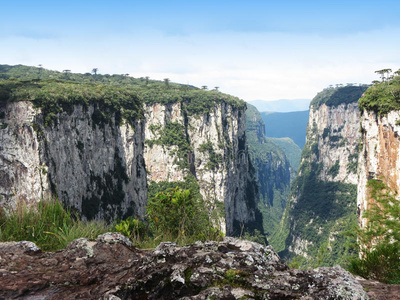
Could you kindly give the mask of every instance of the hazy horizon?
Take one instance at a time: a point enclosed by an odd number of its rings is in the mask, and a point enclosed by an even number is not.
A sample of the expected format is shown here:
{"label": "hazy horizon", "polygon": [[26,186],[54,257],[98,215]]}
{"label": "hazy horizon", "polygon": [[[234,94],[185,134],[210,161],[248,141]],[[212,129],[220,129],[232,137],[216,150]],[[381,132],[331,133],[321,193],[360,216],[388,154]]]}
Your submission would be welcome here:
{"label": "hazy horizon", "polygon": [[73,72],[86,73],[97,67],[100,74],[129,74],[134,77],[149,77],[158,81],[168,77],[171,81],[198,86],[219,87],[219,91],[237,96],[247,101],[262,99],[311,99],[320,91],[332,84],[367,83],[379,78],[373,71],[385,68],[396,70],[400,67],[400,40],[395,36],[400,36],[400,1],[337,1],[333,2],[309,1],[228,1],[204,1],[200,2],[180,1],[81,1],[15,0],[2,3],[2,18],[0,22],[0,35],[3,46],[0,55],[0,63],[12,65],[21,64],[33,66],[41,65],[45,68],[60,71],[67,69]]}

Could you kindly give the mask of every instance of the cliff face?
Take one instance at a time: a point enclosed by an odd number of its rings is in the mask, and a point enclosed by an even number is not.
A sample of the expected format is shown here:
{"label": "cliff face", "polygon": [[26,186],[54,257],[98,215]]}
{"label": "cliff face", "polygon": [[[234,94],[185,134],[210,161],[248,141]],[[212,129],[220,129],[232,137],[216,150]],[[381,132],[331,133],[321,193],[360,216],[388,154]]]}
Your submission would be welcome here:
{"label": "cliff face", "polygon": [[75,209],[85,218],[110,220],[131,215],[144,217],[147,200],[147,185],[158,182],[185,181],[189,175],[194,177],[200,188],[200,192],[209,204],[210,213],[218,209],[223,229],[230,235],[240,233],[240,226],[258,228],[259,217],[256,202],[257,188],[254,181],[254,172],[249,163],[245,131],[245,107],[237,108],[222,101],[205,114],[188,115],[182,106],[182,102],[167,104],[145,104],[143,117],[137,119],[132,126],[120,121],[115,112],[106,120],[102,119],[100,108],[93,104],[88,106],[74,105],[68,110],[54,115],[52,125],[45,126],[44,115],[28,101],[0,103],[0,205],[12,205],[21,200],[35,202],[47,197],[56,196],[66,204]]}
{"label": "cliff face", "polygon": [[55,196],[64,203],[80,212],[83,217],[110,220],[127,215],[143,216],[147,198],[146,172],[143,157],[143,141],[144,137],[143,124],[138,121],[134,130],[128,125],[116,126],[114,117],[108,124],[96,123],[93,117],[96,107],[91,105],[86,109],[79,105],[74,107],[72,112],[58,114],[52,126],[43,127],[43,116],[29,101],[2,103],[1,110],[4,115],[3,122],[7,127],[0,130],[1,145],[0,160],[1,174],[0,193],[3,197],[2,204],[14,204],[18,201],[36,202],[40,200]]}
{"label": "cliff face", "polygon": [[318,178],[323,181],[329,181],[357,184],[357,172],[358,148],[360,136],[359,130],[360,114],[357,105],[357,101],[349,104],[342,104],[335,107],[330,107],[323,103],[317,110],[310,109],[309,125],[307,129],[307,141],[319,150],[312,154],[311,160],[319,165],[320,168]]}
{"label": "cliff face", "polygon": [[360,154],[359,167],[359,175],[357,203],[359,216],[359,222],[363,228],[366,224],[367,220],[362,218],[362,214],[368,207],[368,202],[373,200],[368,198],[367,181],[371,179],[378,179],[383,180],[386,185],[391,189],[395,191],[400,191],[400,137],[399,139],[400,125],[398,122],[400,115],[400,111],[392,111],[385,115],[378,116],[375,112],[364,111],[361,121],[362,141],[362,149]]}
{"label": "cliff face", "polygon": [[237,109],[224,103],[212,107],[208,113],[199,115],[188,115],[184,108],[184,102],[166,105],[156,104],[147,105],[145,112],[145,127],[146,145],[144,153],[149,182],[156,183],[174,181],[185,181],[188,176],[194,176],[199,184],[200,192],[211,210],[216,210],[221,229],[229,234],[240,234],[240,225],[245,225],[257,228],[256,203],[257,190],[253,178],[253,171],[248,160],[248,152],[246,144],[245,119],[244,109]]}
{"label": "cliff face", "polygon": [[255,169],[258,188],[259,209],[263,215],[263,224],[265,233],[268,235],[268,240],[278,252],[283,246],[276,242],[276,235],[289,192],[291,177],[293,174],[292,169],[287,158],[282,149],[275,144],[270,139],[265,136],[265,125],[260,114],[254,106],[247,104],[246,118],[247,128],[247,140],[249,147],[249,153],[252,164]]}
{"label": "cliff face", "polygon": [[325,254],[319,260],[326,264],[338,263],[347,250],[345,246],[346,238],[340,234],[349,228],[350,224],[356,223],[356,193],[358,149],[360,135],[359,130],[360,119],[357,101],[367,87],[346,87],[325,90],[316,96],[311,104],[309,121],[307,129],[307,141],[302,153],[301,165],[297,176],[292,184],[290,196],[283,220],[286,225],[282,228],[283,235],[287,234],[285,256],[290,257],[297,255],[303,256],[310,261],[315,261],[315,254],[319,252]]}

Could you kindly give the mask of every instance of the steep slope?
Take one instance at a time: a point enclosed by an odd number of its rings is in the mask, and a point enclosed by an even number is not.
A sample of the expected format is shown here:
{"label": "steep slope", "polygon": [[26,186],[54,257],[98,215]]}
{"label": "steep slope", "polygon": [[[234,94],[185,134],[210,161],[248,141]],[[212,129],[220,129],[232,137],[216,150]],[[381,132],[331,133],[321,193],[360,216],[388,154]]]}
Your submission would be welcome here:
{"label": "steep slope", "polygon": [[285,212],[282,225],[282,235],[286,237],[286,248],[283,254],[287,257],[292,257],[296,255],[305,257],[309,264],[323,263],[330,265],[340,262],[342,258],[349,250],[346,246],[346,237],[342,234],[356,221],[356,196],[358,147],[359,141],[359,111],[356,102],[365,90],[366,86],[349,86],[324,90],[315,97],[310,106],[310,117],[307,129],[307,141],[302,153],[301,164],[298,174],[291,187],[291,192]]}
{"label": "steep slope", "polygon": [[288,137],[292,139],[301,149],[303,148],[306,140],[305,132],[306,132],[307,123],[309,119],[309,111],[308,110],[304,111],[299,111],[283,113],[267,112],[262,112],[261,115],[263,120],[266,125],[266,135],[269,137],[273,137],[277,138]]}
{"label": "steep slope", "polygon": [[359,102],[359,106],[362,113],[361,122],[361,142],[362,148],[359,163],[359,171],[358,194],[357,201],[359,217],[359,222],[362,227],[366,226],[367,220],[362,217],[363,212],[368,208],[370,203],[374,201],[369,195],[367,186],[367,182],[372,179],[381,180],[393,191],[400,191],[400,140],[399,136],[400,132],[400,76],[396,75],[392,80],[376,84],[367,90]]}
{"label": "steep slope", "polygon": [[[12,205],[19,201],[35,202],[48,197],[56,197],[88,219],[102,219],[111,220],[132,215],[144,217],[147,200],[147,187],[159,188],[170,182],[187,183],[196,188],[209,205],[210,214],[214,214],[228,235],[240,234],[242,226],[251,231],[257,228],[262,231],[260,215],[256,206],[257,196],[257,187],[254,181],[254,172],[249,163],[245,131],[245,102],[231,96],[214,91],[207,91],[171,83],[165,83],[116,75],[65,74],[42,69],[22,66],[0,66],[2,71],[0,85],[0,205]],[[11,75],[22,80],[10,79]],[[68,81],[62,79],[68,75]]]}
{"label": "steep slope", "polygon": [[254,106],[247,104],[246,119],[247,131],[247,140],[249,147],[249,152],[251,161],[256,171],[256,175],[259,193],[259,208],[263,216],[263,224],[264,230],[268,237],[269,242],[277,249],[279,249],[279,245],[275,243],[275,237],[284,208],[286,205],[286,201],[289,191],[291,175],[291,168],[288,160],[285,155],[283,150],[273,143],[269,138],[265,137],[265,125],[260,114]]}
{"label": "steep slope", "polygon": [[284,138],[267,138],[271,141],[277,145],[282,149],[283,149],[290,163],[290,165],[296,174],[298,170],[300,165],[301,154],[302,150],[300,148],[297,144],[295,144],[293,140],[287,137],[282,137]]}

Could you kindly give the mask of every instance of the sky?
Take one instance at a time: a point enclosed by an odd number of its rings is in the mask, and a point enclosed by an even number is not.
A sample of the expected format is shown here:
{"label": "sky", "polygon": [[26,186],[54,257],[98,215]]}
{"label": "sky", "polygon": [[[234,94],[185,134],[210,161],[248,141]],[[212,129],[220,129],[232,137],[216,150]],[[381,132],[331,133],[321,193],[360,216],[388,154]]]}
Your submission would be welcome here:
{"label": "sky", "polygon": [[129,74],[134,77],[148,77],[158,80],[168,78],[173,82],[213,88],[218,86],[220,91],[233,95],[245,100],[312,99],[318,92],[332,84],[368,83],[379,78],[373,71],[385,68],[400,69],[400,0],[362,1],[284,1],[222,0],[184,1],[177,0],[141,1],[115,0],[111,1],[69,0],[16,0],[10,1],[0,0],[0,64],[37,66],[41,64],[44,68],[61,71],[66,69],[79,73],[86,73],[97,67],[100,74]]}

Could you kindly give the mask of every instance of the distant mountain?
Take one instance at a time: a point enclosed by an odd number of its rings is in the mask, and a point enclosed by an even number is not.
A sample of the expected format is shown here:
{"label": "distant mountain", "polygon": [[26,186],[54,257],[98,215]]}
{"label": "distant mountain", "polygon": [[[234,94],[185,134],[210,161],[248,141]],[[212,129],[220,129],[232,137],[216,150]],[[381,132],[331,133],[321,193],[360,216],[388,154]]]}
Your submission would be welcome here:
{"label": "distant mountain", "polygon": [[280,99],[282,100],[269,101],[261,100],[247,101],[251,104],[257,108],[261,112],[286,112],[303,111],[309,109],[309,105],[311,101],[310,99]]}
{"label": "distant mountain", "polygon": [[307,109],[306,111],[286,112],[288,113],[262,112],[261,115],[263,120],[266,126],[266,137],[272,137],[279,138],[288,137],[292,139],[301,149],[304,147],[306,138],[306,130],[309,117],[309,112]]}

